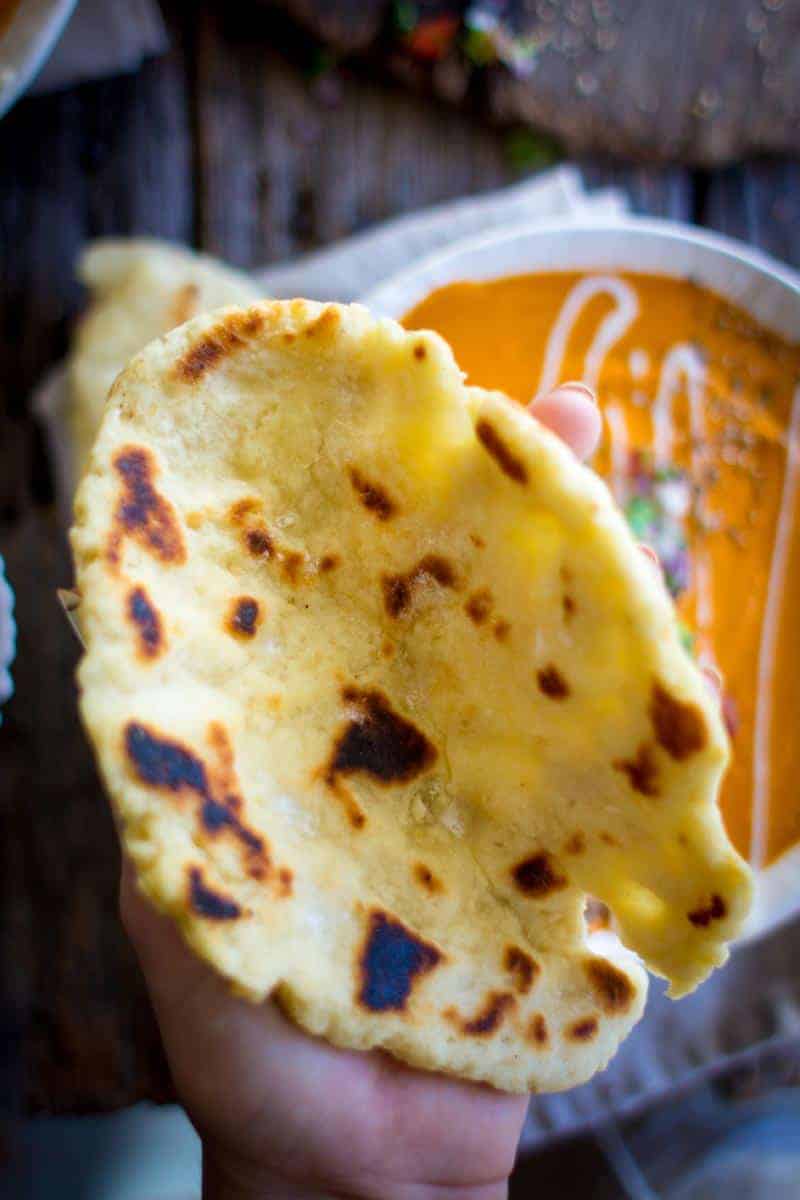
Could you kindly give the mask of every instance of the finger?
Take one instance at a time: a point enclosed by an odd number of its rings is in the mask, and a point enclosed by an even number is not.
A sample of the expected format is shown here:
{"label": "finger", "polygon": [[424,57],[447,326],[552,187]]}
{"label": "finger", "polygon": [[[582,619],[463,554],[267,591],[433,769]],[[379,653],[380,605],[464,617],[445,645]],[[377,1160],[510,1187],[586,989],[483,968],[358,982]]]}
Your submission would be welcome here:
{"label": "finger", "polygon": [[709,665],[705,665],[701,668],[703,676],[718,699],[722,700],[724,682],[722,674],[715,666]]}
{"label": "finger", "polygon": [[[523,1097],[506,1095],[470,1082],[421,1073],[382,1054],[337,1048],[298,1029],[273,1003],[255,1004],[233,996],[225,982],[186,946],[173,920],[159,913],[139,890],[133,865],[125,859],[120,884],[120,906],[125,926],[139,957],[160,1026],[175,1085],[198,1128],[211,1131],[223,1142],[242,1143],[242,1113],[268,1114],[276,1143],[282,1147],[283,1165],[322,1173],[337,1152],[336,1142],[358,1143],[367,1112],[367,1127],[381,1129],[381,1107],[411,1113],[397,1144],[397,1163],[404,1164],[410,1146],[421,1153],[420,1170],[431,1173],[441,1166],[441,1148],[425,1135],[439,1123],[442,1110],[456,1108],[475,1131],[478,1145],[495,1144],[498,1176],[507,1171],[527,1105]],[[332,1122],[329,1134],[319,1128],[320,1096],[346,1095],[352,1112],[352,1129],[342,1118]],[[393,1163],[393,1143],[381,1151],[383,1167]],[[234,1095],[235,1105],[228,1116],[219,1096]]]}
{"label": "finger", "polygon": [[664,570],[660,559],[656,551],[648,543],[639,543],[639,549],[647,558],[652,565],[660,580],[664,581]]}
{"label": "finger", "polygon": [[120,888],[120,910],[123,924],[135,950],[168,1047],[184,1038],[188,1040],[201,1029],[208,1049],[216,1037],[226,1045],[231,1034],[231,1022],[237,1022],[239,1035],[243,1032],[243,1024],[256,1029],[260,1038],[268,1033],[285,1047],[287,1039],[295,1053],[313,1046],[318,1055],[321,1047],[333,1055],[342,1053],[301,1033],[273,1003],[258,1004],[235,997],[227,982],[186,943],[174,919],[157,911],[138,886],[135,867],[123,854]]}
{"label": "finger", "polygon": [[[285,1111],[278,1104],[272,1116],[285,1122],[276,1135],[287,1155],[295,1154],[297,1111],[314,1112],[313,1098],[297,1090],[305,1079],[324,1089],[330,1075],[335,1076],[329,1092],[343,1093],[335,1050],[301,1034],[271,1002],[257,1004],[234,996],[225,980],[199,958],[184,941],[173,919],[159,913],[139,890],[133,865],[125,860],[120,885],[120,906],[124,923],[138,957],[157,1018],[175,1086],[196,1125],[235,1145],[242,1140],[242,1113],[259,1113],[265,1105],[265,1091],[288,1098]],[[219,1097],[231,1096],[230,1114]]]}
{"label": "finger", "polygon": [[209,975],[208,969],[184,942],[173,920],[157,911],[139,889],[134,866],[123,854],[120,884],[120,913],[123,925],[134,947],[154,1003],[158,1009],[180,1006],[186,995],[205,983]]}
{"label": "finger", "polygon": [[[303,1051],[308,1040],[295,1029],[273,1003],[255,1004],[234,996],[227,982],[189,947],[172,918],[157,911],[138,887],[134,865],[123,855],[120,889],[120,908],[123,924],[136,952],[159,1023],[173,1069],[183,1076],[186,1072],[186,1062],[192,1058],[196,1040],[201,1038],[209,1064],[224,1063],[238,1052],[242,1045],[255,1041],[262,1056],[273,1043],[287,1050],[287,1045],[296,1053]],[[253,1057],[255,1049],[251,1046],[243,1058]]]}
{"label": "finger", "polygon": [[552,391],[533,400],[527,410],[549,429],[563,439],[581,461],[588,458],[596,451],[602,432],[602,419],[593,391],[582,383],[570,382],[561,385]]}

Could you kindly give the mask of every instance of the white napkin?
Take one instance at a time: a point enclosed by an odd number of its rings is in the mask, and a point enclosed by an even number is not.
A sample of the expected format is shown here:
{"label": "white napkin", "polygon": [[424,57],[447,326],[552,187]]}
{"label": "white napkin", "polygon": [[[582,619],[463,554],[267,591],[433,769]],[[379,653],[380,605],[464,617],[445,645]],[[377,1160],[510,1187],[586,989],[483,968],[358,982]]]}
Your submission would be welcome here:
{"label": "white napkin", "polygon": [[621,215],[627,206],[621,192],[612,189],[586,194],[579,172],[573,167],[560,167],[514,185],[474,197],[467,197],[428,208],[384,222],[376,227],[321,251],[311,253],[289,263],[255,272],[268,294],[282,299],[295,296],[323,300],[353,300],[372,290],[380,282],[427,255],[465,237],[492,232],[511,225],[560,218],[596,217],[605,218]]}
{"label": "white napkin", "polygon": [[84,81],[135,71],[146,57],[164,53],[168,46],[167,33],[157,4],[151,0],[80,0],[77,7],[52,55],[39,74],[32,88],[31,92],[45,92],[67,87]]}

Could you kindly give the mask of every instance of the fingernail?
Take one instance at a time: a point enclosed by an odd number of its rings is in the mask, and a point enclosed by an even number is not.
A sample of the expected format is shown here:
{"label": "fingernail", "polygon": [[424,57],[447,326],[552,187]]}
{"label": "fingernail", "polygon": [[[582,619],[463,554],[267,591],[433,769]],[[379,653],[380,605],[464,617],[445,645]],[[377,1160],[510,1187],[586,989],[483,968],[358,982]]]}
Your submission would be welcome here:
{"label": "fingernail", "polygon": [[715,666],[705,665],[701,668],[704,676],[718,694],[722,694],[724,681],[721,673]]}
{"label": "fingernail", "polygon": [[566,389],[574,390],[579,392],[596,404],[597,398],[594,390],[584,383],[580,381],[568,381],[559,385],[557,390]]}
{"label": "fingernail", "polygon": [[660,566],[660,562],[657,554],[652,547],[645,543],[639,543],[639,548],[646,557],[656,564]]}

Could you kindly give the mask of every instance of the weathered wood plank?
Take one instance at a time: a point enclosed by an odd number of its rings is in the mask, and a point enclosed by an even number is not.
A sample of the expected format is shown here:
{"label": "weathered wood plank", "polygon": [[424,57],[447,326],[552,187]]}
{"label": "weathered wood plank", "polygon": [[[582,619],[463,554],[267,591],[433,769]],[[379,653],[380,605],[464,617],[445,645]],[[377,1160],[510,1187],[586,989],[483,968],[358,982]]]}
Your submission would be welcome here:
{"label": "weathered wood plank", "polygon": [[258,57],[261,47],[257,38],[239,51],[220,35],[222,12],[198,5],[195,69],[196,144],[198,180],[198,241],[203,248],[240,267],[250,267],[259,254],[259,218],[261,205],[266,205],[267,222],[272,230],[277,214],[270,209],[274,199],[269,194],[260,161],[263,151],[256,113],[248,102],[247,82],[255,73],[265,74],[265,67]]}
{"label": "weathered wood plank", "polygon": [[86,194],[86,233],[89,237],[135,234],[192,242],[194,232],[192,139],[183,57],[175,46],[169,58],[146,63],[137,75],[94,84],[85,100],[92,113],[92,126],[83,142],[82,155]]}
{"label": "weathered wood plank", "polygon": [[708,180],[702,216],[704,223],[721,232],[750,242],[771,254],[800,268],[800,163],[766,160],[718,173]]}
{"label": "weathered wood plank", "polygon": [[691,174],[686,167],[647,168],[589,161],[581,164],[585,181],[591,187],[618,187],[626,194],[632,213],[669,218],[675,220],[687,221],[692,219],[693,189]]}
{"label": "weathered wood plank", "polygon": [[69,325],[82,302],[73,267],[83,241],[95,234],[145,232],[185,238],[192,233],[190,134],[184,94],[183,64],[177,41],[172,55],[132,78],[92,84],[62,95],[23,102],[0,126],[0,156],[14,164],[0,191],[0,476],[3,480],[0,544],[17,596],[19,651],[15,669],[16,695],[6,711],[0,735],[0,908],[0,974],[3,1011],[18,1031],[29,1108],[56,1111],[115,1107],[141,1096],[165,1094],[166,1072],[139,974],[116,917],[118,853],[110,815],[77,718],[74,681],[77,647],[56,603],[55,589],[72,578],[66,542],[52,509],[49,465],[26,401],[41,373],[64,353]]}
{"label": "weathered wood plank", "polygon": [[385,25],[391,18],[392,0],[338,0],[334,3],[327,3],[323,0],[287,0],[286,6],[294,18],[312,30],[316,35],[349,52],[368,47],[380,34]]}
{"label": "weathered wood plank", "polygon": [[[712,165],[757,152],[796,152],[800,147],[800,96],[796,84],[800,68],[800,6],[787,0],[609,0],[483,0],[432,0],[402,9],[430,29],[435,17],[454,16],[447,54],[448,70],[418,71],[413,77],[453,99],[481,88],[485,111],[498,121],[525,121],[560,138],[571,153],[605,153],[651,161],[681,161]],[[352,0],[282,0],[282,5],[309,28],[344,51],[371,49],[373,56],[394,66],[409,48],[396,21],[397,7],[388,0],[363,0],[356,19]],[[431,54],[431,36],[415,32],[409,44],[417,59]],[[476,67],[474,32],[477,27],[485,31],[476,56],[484,65]]]}
{"label": "weathered wood plank", "polygon": [[207,5],[200,18],[198,129],[202,196],[201,240],[208,249],[241,266],[257,266],[284,258],[345,235],[382,218],[458,194],[485,190],[515,177],[499,136],[448,107],[346,71],[315,81],[302,68],[303,44],[289,36],[277,42],[270,22],[255,23],[241,11],[225,14]]}
{"label": "weathered wood plank", "polygon": [[[523,118],[559,136],[572,152],[592,150],[649,161],[679,160],[683,162],[714,164],[757,151],[798,149],[798,93],[793,81],[800,69],[800,6],[786,3],[756,5],[750,0],[674,0],[572,0],[566,4],[537,5],[534,16],[525,0],[511,0],[506,20],[514,31],[548,39],[530,78],[515,78],[511,72],[495,71],[490,82],[490,107],[494,117]],[[539,14],[546,9],[553,15],[548,22]]]}

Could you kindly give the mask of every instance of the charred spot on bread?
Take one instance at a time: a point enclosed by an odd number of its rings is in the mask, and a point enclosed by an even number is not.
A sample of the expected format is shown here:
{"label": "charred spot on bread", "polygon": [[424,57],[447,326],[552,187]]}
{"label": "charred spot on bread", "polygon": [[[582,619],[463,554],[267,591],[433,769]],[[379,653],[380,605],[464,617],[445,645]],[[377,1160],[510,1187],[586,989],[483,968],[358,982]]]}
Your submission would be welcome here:
{"label": "charred spot on bread", "polygon": [[713,921],[723,919],[727,914],[727,906],[723,898],[719,894],[713,893],[708,903],[699,906],[688,914],[688,919],[695,927],[702,928],[708,927]]}
{"label": "charred spot on bread", "polygon": [[676,761],[683,761],[704,748],[707,742],[707,731],[703,715],[697,705],[676,699],[661,683],[656,682],[652,689],[649,713],[658,744]]}
{"label": "charred spot on bread", "polygon": [[567,1026],[563,1032],[568,1041],[585,1042],[592,1041],[596,1036],[599,1030],[599,1022],[595,1016],[589,1016],[579,1019]]}
{"label": "charred spot on bread", "polygon": [[358,967],[359,979],[358,1002],[370,1012],[405,1011],[413,988],[419,978],[433,970],[442,960],[443,956],[438,948],[422,939],[399,920],[380,910],[374,910],[370,913],[366,937],[359,956]]}
{"label": "charred spot on bread", "polygon": [[242,914],[241,906],[233,899],[219,891],[210,887],[205,883],[201,868],[195,866],[189,868],[188,893],[188,906],[198,916],[217,921],[226,921],[238,919]]}
{"label": "charred spot on bread", "polygon": [[481,625],[485,623],[491,614],[494,604],[494,599],[491,592],[488,588],[483,588],[476,591],[469,596],[465,604],[465,611],[474,624]]}
{"label": "charred spot on bread", "polygon": [[224,731],[214,723],[209,730],[211,740],[219,747],[224,761],[217,780],[200,756],[175,739],[164,736],[140,722],[127,723],[124,735],[126,757],[137,779],[147,786],[179,796],[186,793],[194,794],[201,802],[197,814],[199,826],[212,837],[228,831],[242,847],[247,873],[254,878],[265,878],[270,868],[269,852],[264,838],[244,824],[239,814],[243,806],[241,798],[233,789],[232,768],[232,753]]}
{"label": "charred spot on bread", "polygon": [[608,1015],[618,1015],[629,1011],[635,995],[634,987],[627,975],[611,963],[601,958],[591,958],[585,962],[585,970],[590,984],[600,1007]]}
{"label": "charred spot on bread", "polygon": [[541,1013],[535,1013],[530,1020],[527,1029],[527,1040],[533,1044],[536,1048],[543,1049],[548,1045],[549,1039],[549,1034],[545,1016]]}
{"label": "charred spot on bread", "polygon": [[540,851],[519,862],[512,870],[513,880],[517,888],[527,896],[538,899],[569,886],[567,878],[559,872],[550,855],[544,851]]}
{"label": "charred spot on bread", "polygon": [[456,588],[458,584],[456,572],[449,560],[439,554],[427,554],[405,574],[385,574],[381,579],[385,611],[392,617],[397,618],[411,606],[415,589],[426,580],[432,581],[444,588]]}
{"label": "charred spot on bread", "polygon": [[144,586],[138,585],[128,593],[126,609],[128,617],[136,630],[138,655],[144,659],[155,659],[165,647],[165,641],[162,621],[158,611],[150,599]]}
{"label": "charred spot on bread", "polygon": [[286,549],[279,552],[281,571],[286,581],[292,586],[297,586],[303,576],[308,560],[306,555],[300,551]]}
{"label": "charred spot on bread", "polygon": [[495,428],[487,418],[480,418],[476,425],[476,435],[484,447],[505,474],[517,483],[524,485],[528,482],[528,472],[525,463],[508,446]]}
{"label": "charred spot on bread", "polygon": [[393,517],[397,510],[396,504],[384,486],[368,479],[366,475],[356,466],[349,466],[349,476],[351,484],[363,506],[381,521],[387,521]]}
{"label": "charred spot on bread", "polygon": [[339,310],[334,305],[329,305],[323,308],[322,312],[305,326],[303,332],[306,337],[315,338],[331,337],[341,325],[341,318]]}
{"label": "charred spot on bread", "polygon": [[527,994],[531,989],[541,969],[532,957],[518,946],[510,945],[505,948],[503,959],[505,969],[512,977],[515,990],[521,994]]}
{"label": "charred spot on bread", "polygon": [[443,892],[443,886],[440,880],[434,874],[428,866],[421,862],[414,864],[413,873],[415,878],[425,890],[432,894]]}
{"label": "charred spot on bread", "polygon": [[264,315],[256,309],[230,312],[204,333],[188,348],[175,364],[174,375],[186,384],[195,384],[205,375],[222,364],[225,360],[244,348],[261,329],[264,323]]}
{"label": "charred spot on bread", "polygon": [[113,460],[113,466],[122,484],[122,491],[114,511],[107,552],[108,561],[116,567],[119,563],[121,545],[126,538],[134,540],[151,554],[165,564],[180,565],[186,561],[186,552],[178,519],[172,504],[157,491],[154,481],[158,473],[154,457],[147,448],[139,446],[127,446],[118,451]]}
{"label": "charred spot on bread", "polygon": [[326,775],[329,781],[341,774],[365,773],[384,785],[407,782],[429,768],[437,757],[436,749],[424,734],[411,722],[394,710],[386,697],[378,690],[348,686],[343,689],[342,696],[352,715],[336,739]]}
{"label": "charred spot on bread", "polygon": [[632,788],[639,793],[649,798],[658,797],[660,790],[658,768],[653,750],[647,743],[643,743],[637,749],[636,756],[632,759],[618,759],[613,762],[614,769],[626,775]]}
{"label": "charred spot on bread", "polygon": [[570,693],[570,689],[562,674],[555,665],[549,664],[537,671],[537,681],[539,689],[544,695],[553,700],[561,700],[567,698]]}
{"label": "charred spot on bread", "polygon": [[234,599],[226,623],[228,631],[235,636],[245,639],[249,639],[255,636],[261,619],[261,612],[259,602],[251,596],[244,596]]}
{"label": "charred spot on bread", "polygon": [[569,838],[566,843],[564,848],[566,853],[573,855],[579,855],[585,852],[587,844],[586,837],[582,831],[575,831]]}
{"label": "charred spot on bread", "polygon": [[447,1009],[444,1015],[465,1035],[472,1037],[489,1037],[499,1029],[507,1012],[516,1006],[515,996],[507,992],[491,991],[476,1014],[469,1018],[464,1018],[454,1008]]}

